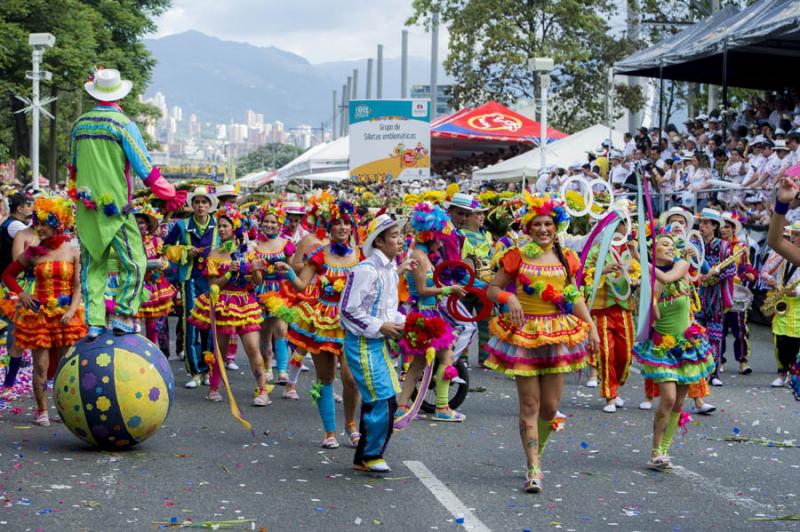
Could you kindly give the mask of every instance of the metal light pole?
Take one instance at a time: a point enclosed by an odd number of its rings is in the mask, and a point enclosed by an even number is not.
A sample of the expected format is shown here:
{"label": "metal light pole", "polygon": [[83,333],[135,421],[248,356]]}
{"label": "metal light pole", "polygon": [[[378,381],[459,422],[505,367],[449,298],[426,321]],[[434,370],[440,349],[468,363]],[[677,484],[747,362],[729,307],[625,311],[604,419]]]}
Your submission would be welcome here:
{"label": "metal light pole", "polygon": [[540,136],[540,166],[539,173],[546,171],[546,156],[547,134],[547,115],[548,93],[550,82],[550,73],[554,67],[554,61],[550,58],[533,58],[529,60],[529,67],[535,75],[538,74],[540,83],[541,107]]}
{"label": "metal light pole", "polygon": [[40,100],[40,89],[39,84],[40,80],[48,81],[52,79],[52,73],[45,71],[40,71],[44,51],[55,44],[55,36],[49,33],[34,33],[29,35],[29,45],[33,48],[32,57],[33,70],[26,73],[26,79],[32,80],[32,101],[18,95],[15,97],[29,105],[16,112],[32,112],[31,158],[32,189],[34,193],[39,191],[39,134],[40,126],[39,121],[40,113],[52,119],[52,115],[43,107],[54,101],[56,97],[50,97]]}
{"label": "metal light pole", "polygon": [[439,15],[438,11],[433,11],[432,15],[431,34],[431,62],[430,85],[431,113],[431,120],[435,119],[437,115],[438,81],[438,43],[439,21]]}
{"label": "metal light pole", "polygon": [[408,96],[408,82],[407,84],[408,76],[408,30],[402,30],[401,49],[401,99],[406,99]]}

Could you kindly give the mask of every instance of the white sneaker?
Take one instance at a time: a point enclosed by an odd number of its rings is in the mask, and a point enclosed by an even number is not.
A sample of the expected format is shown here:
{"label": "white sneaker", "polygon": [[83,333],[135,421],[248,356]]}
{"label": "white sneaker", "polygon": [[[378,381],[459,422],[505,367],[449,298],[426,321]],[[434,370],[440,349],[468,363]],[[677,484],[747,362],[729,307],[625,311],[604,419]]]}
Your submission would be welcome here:
{"label": "white sneaker", "polygon": [[231,361],[226,364],[226,368],[229,370],[234,371],[238,371],[240,368],[235,362]]}
{"label": "white sneaker", "polygon": [[770,386],[773,387],[781,387],[785,386],[786,378],[780,376],[773,380]]}
{"label": "white sneaker", "polygon": [[589,388],[597,388],[598,386],[598,381],[595,379],[591,379],[586,382],[585,386]]}
{"label": "white sneaker", "polygon": [[206,375],[202,382],[202,384],[206,386],[210,386],[210,379],[208,375]]}
{"label": "white sneaker", "polygon": [[452,379],[452,383],[455,384],[466,384],[466,381],[461,378],[457,376]]}
{"label": "white sneaker", "polygon": [[644,410],[650,410],[652,409],[652,405],[651,401],[644,401],[640,403],[639,408],[639,409]]}
{"label": "white sneaker", "polygon": [[309,370],[309,369],[305,364],[301,364],[301,372],[308,372]]}
{"label": "white sneaker", "polygon": [[690,411],[692,414],[707,415],[711,413],[716,410],[715,406],[709,403],[705,403],[699,408],[693,405]]}
{"label": "white sneaker", "polygon": [[614,400],[614,403],[616,407],[621,408],[624,406],[624,401],[622,398],[618,397],[617,396]]}
{"label": "white sneaker", "polygon": [[603,412],[610,413],[615,413],[617,410],[617,406],[613,403],[611,403],[606,405],[602,408]]}
{"label": "white sneaker", "polygon": [[184,387],[188,389],[193,389],[198,387],[199,386],[199,382],[193,378],[191,379],[185,383]]}
{"label": "white sneaker", "polygon": [[723,383],[719,378],[715,377],[711,380],[711,385],[717,387],[723,386]]}

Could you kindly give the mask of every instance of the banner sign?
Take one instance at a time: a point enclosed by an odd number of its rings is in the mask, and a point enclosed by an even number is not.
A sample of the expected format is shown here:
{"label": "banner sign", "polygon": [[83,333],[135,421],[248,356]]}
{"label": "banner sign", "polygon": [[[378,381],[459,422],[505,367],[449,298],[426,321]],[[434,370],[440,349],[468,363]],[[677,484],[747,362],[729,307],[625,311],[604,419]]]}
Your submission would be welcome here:
{"label": "banner sign", "polygon": [[351,100],[349,110],[350,178],[359,182],[389,182],[393,180],[427,180],[430,176],[430,102],[426,99],[413,99],[411,100]]}

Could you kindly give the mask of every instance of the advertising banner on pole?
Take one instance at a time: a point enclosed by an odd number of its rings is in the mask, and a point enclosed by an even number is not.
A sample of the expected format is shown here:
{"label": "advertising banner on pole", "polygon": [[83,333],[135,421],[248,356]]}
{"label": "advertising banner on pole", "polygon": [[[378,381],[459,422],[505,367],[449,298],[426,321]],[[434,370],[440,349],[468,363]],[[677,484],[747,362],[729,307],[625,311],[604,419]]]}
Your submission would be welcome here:
{"label": "advertising banner on pole", "polygon": [[426,99],[408,99],[404,100],[352,100],[349,107],[350,169],[350,179],[364,183],[384,183],[396,180],[426,180],[430,178],[430,102]]}

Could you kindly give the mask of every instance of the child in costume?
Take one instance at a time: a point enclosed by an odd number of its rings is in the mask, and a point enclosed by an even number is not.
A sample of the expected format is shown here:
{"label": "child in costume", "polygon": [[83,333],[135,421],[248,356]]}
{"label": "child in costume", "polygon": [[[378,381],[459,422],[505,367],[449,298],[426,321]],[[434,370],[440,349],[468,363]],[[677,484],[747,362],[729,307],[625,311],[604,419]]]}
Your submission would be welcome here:
{"label": "child in costume", "polygon": [[[34,202],[33,223],[40,240],[40,245],[28,247],[23,255],[9,265],[3,274],[3,281],[10,290],[18,295],[19,301],[14,318],[15,342],[21,349],[31,349],[34,364],[33,385],[37,407],[33,422],[44,427],[50,424],[47,408],[47,380],[50,348],[57,348],[59,358],[73,344],[87,333],[81,301],[81,265],[80,254],[77,248],[69,244],[70,236],[64,234],[65,230],[71,229],[74,223],[72,203],[64,198],[40,196]],[[34,267],[35,289],[32,295],[22,290],[15,278],[28,267]]]}
{"label": "child in costume", "polygon": [[[500,269],[495,275],[488,291],[488,299],[507,306],[508,311],[490,322],[491,339],[487,347],[489,355],[485,366],[515,378],[519,399],[519,432],[527,459],[526,493],[539,493],[542,488],[541,456],[553,427],[566,373],[581,370],[586,364],[586,341],[595,350],[599,343],[598,334],[587,307],[574,283],[574,277],[580,263],[572,250],[563,250],[555,236],[557,229],[566,229],[569,219],[562,200],[557,195],[539,194],[532,195],[525,191],[523,208],[518,212],[522,229],[530,240],[525,245],[509,248],[499,261]],[[516,294],[505,290],[512,281],[516,282]]]}
{"label": "child in costume", "polygon": [[399,350],[404,356],[412,359],[399,397],[398,416],[406,414],[410,410],[409,400],[425,365],[428,350],[432,349],[439,360],[439,366],[435,377],[436,407],[435,420],[460,422],[465,420],[464,415],[451,409],[448,403],[448,390],[454,371],[450,369],[453,359],[453,345],[455,338],[453,330],[440,309],[438,299],[452,294],[463,296],[465,292],[461,285],[436,287],[433,280],[434,264],[429,256],[439,252],[442,238],[453,229],[448,215],[439,207],[426,202],[416,205],[410,216],[410,224],[414,232],[415,245],[410,257],[420,265],[416,269],[405,273],[409,294],[409,300],[406,306],[406,320],[404,326],[404,336],[398,343]]}
{"label": "child in costume", "polygon": [[686,261],[676,258],[673,238],[667,231],[656,234],[656,279],[654,321],[650,339],[634,346],[634,355],[641,365],[642,376],[658,384],[660,395],[659,405],[655,413],[652,451],[648,467],[657,470],[668,470],[672,467],[668,452],[681,417],[681,409],[690,384],[706,378],[714,369],[713,351],[705,336],[705,330],[693,320],[690,301],[692,289],[688,281],[689,266]]}
{"label": "child in costume", "polygon": [[395,395],[400,388],[389,354],[387,338],[396,340],[402,337],[405,318],[398,311],[398,274],[416,266],[411,258],[396,268],[394,260],[402,252],[403,242],[401,230],[404,220],[394,220],[386,213],[369,223],[364,249],[367,258],[352,269],[348,276],[340,308],[341,322],[345,329],[344,352],[361,393],[360,437],[354,457],[354,469],[387,474],[390,469],[383,457],[393,430],[393,419],[397,404]]}
{"label": "child in costume", "polygon": [[155,234],[158,228],[158,217],[156,212],[149,204],[145,204],[141,208],[134,211],[142,238],[148,265],[144,287],[149,294],[148,300],[140,305],[140,310],[136,317],[144,320],[146,337],[155,344],[159,346],[159,330],[163,327],[173,307],[173,301],[177,291],[168,281],[162,270],[163,242],[161,238]]}
{"label": "child in costume", "polygon": [[290,320],[292,314],[283,295],[286,291],[283,287],[275,267],[276,262],[288,262],[294,253],[295,246],[290,239],[280,235],[280,230],[287,215],[280,204],[267,204],[260,207],[258,217],[260,221],[255,249],[256,254],[264,263],[263,282],[257,289],[264,311],[264,321],[261,334],[262,355],[265,361],[265,367],[270,368],[274,353],[279,383],[288,386],[283,394],[297,394],[295,385],[288,383],[288,372],[289,352],[286,338],[287,322],[281,319],[281,315]]}
{"label": "child in costume", "polygon": [[[232,336],[240,337],[257,383],[253,406],[268,406],[271,402],[268,395],[265,369],[259,346],[259,334],[263,318],[261,308],[255,296],[255,286],[261,282],[261,264],[240,240],[243,230],[242,216],[232,205],[227,204],[215,214],[221,244],[208,255],[206,274],[210,284],[220,287],[219,296],[214,309],[217,347],[224,350],[229,344]],[[201,330],[209,330],[212,325],[211,321],[212,305],[210,293],[205,293],[196,298],[189,321]],[[206,363],[211,363],[210,388],[207,399],[214,402],[223,400],[219,390],[221,368],[212,357],[208,357]]]}
{"label": "child in costume", "polygon": [[302,270],[298,275],[285,263],[279,262],[275,264],[278,271],[283,273],[298,293],[303,293],[314,279],[316,300],[300,296],[295,308],[296,312],[295,321],[289,325],[288,338],[294,345],[312,354],[317,375],[317,381],[312,389],[323,424],[324,434],[322,448],[334,449],[339,446],[336,436],[335,402],[333,385],[337,360],[341,363],[346,428],[352,446],[357,446],[360,435],[355,428],[355,411],[358,392],[345,358],[341,357],[344,339],[344,333],[339,320],[339,305],[348,272],[359,263],[360,251],[350,246],[350,238],[355,225],[353,204],[345,201],[335,202],[331,197],[315,203],[312,215],[318,225],[323,223],[329,233],[330,243],[326,245],[318,245],[306,253]]}
{"label": "child in costume", "polygon": [[[660,215],[659,224],[672,235],[675,242],[676,251],[676,257],[686,260],[689,254],[694,252],[693,247],[687,245],[687,232],[692,229],[694,222],[693,215],[681,207],[674,207]],[[716,407],[704,399],[711,396],[710,386],[705,379],[689,384],[687,395],[694,403],[690,411],[692,414],[709,415],[715,411]],[[644,383],[645,401],[640,404],[640,409],[647,410],[652,409],[652,399],[660,397],[659,385],[649,379],[645,379]],[[692,293],[690,297],[693,313],[699,310],[699,301],[694,285],[691,285]],[[690,275],[693,270],[690,265]]]}
{"label": "child in costume", "polygon": [[136,330],[133,320],[144,297],[143,286],[146,264],[140,234],[134,218],[131,214],[133,186],[130,176],[131,169],[158,198],[165,201],[165,211],[172,211],[182,206],[186,191],[178,191],[160,175],[159,169],[152,165],[150,156],[135,122],[125,115],[117,102],[127,96],[133,86],[130,81],[121,79],[119,71],[112,69],[97,69],[83,87],[98,103],[92,110],[78,118],[70,133],[70,179],[68,190],[70,197],[77,203],[76,228],[81,244],[84,273],[83,288],[86,301],[90,336],[98,336],[106,328],[106,307],[103,296],[107,282],[106,266],[111,249],[116,251],[120,269],[120,286],[115,299],[115,316],[110,323],[117,334],[132,333]]}
{"label": "child in costume", "polygon": [[183,343],[177,349],[183,352],[186,369],[192,378],[184,384],[186,388],[196,388],[208,370],[203,353],[210,350],[207,334],[201,335],[199,330],[188,320],[192,313],[194,302],[198,296],[209,291],[208,279],[206,275],[206,261],[211,250],[219,244],[219,239],[216,220],[211,214],[216,210],[218,202],[215,196],[204,187],[198,187],[187,196],[186,204],[194,210],[192,216],[177,221],[165,239],[165,255],[169,261],[177,265],[181,292],[183,333]]}

